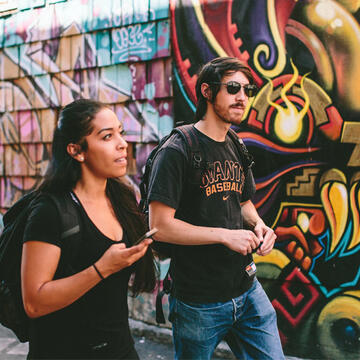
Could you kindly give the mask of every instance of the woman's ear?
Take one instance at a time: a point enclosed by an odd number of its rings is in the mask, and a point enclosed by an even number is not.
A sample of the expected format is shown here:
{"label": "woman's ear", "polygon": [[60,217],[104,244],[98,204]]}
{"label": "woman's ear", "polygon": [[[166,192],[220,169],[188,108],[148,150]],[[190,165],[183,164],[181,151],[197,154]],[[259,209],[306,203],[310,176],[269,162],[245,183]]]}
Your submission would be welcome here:
{"label": "woman's ear", "polygon": [[80,162],[83,162],[85,158],[84,159],[84,155],[79,144],[75,144],[71,143],[67,145],[67,151],[70,156],[76,160]]}
{"label": "woman's ear", "polygon": [[209,102],[211,98],[211,90],[210,86],[206,83],[202,83],[201,86],[201,93],[205,99],[207,99]]}

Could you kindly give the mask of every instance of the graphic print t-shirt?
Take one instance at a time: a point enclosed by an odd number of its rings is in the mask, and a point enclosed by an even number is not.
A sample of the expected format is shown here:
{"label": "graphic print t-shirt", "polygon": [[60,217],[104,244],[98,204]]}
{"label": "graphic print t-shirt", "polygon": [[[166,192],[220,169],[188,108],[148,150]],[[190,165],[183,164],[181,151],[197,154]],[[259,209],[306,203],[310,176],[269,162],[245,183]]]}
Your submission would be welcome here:
{"label": "graphic print t-shirt", "polygon": [[[237,147],[228,135],[224,142],[217,142],[197,130],[202,156],[206,163],[206,168],[199,173],[191,167],[191,161],[189,155],[180,135],[174,135],[164,148],[160,152],[155,160],[149,186],[149,201],[159,201],[177,210],[175,217],[194,225],[212,227],[220,227],[230,229],[243,229],[243,222],[241,211],[241,203],[250,200],[255,191],[254,179],[250,169],[245,175]],[[173,258],[173,269],[172,274],[175,281],[174,295],[183,301],[206,302],[225,301],[246,291],[250,285],[244,271],[245,267],[251,260],[251,256],[244,256],[220,245],[176,246]]]}

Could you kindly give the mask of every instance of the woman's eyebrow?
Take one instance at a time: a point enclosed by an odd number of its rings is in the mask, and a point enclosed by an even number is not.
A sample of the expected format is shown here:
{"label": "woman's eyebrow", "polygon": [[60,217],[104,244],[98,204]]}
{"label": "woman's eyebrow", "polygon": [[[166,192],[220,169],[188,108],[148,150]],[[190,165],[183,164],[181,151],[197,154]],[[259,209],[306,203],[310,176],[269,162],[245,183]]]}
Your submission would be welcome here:
{"label": "woman's eyebrow", "polygon": [[[112,127],[108,127],[110,128],[106,128],[100,129],[97,133],[97,135],[101,133],[101,132],[108,131],[112,131],[115,129]],[[122,130],[123,126],[121,125],[120,124],[118,128],[121,130]]]}
{"label": "woman's eyebrow", "polygon": [[105,128],[101,129],[96,133],[99,134],[102,132],[107,131],[112,131],[113,130],[112,126],[111,128]]}

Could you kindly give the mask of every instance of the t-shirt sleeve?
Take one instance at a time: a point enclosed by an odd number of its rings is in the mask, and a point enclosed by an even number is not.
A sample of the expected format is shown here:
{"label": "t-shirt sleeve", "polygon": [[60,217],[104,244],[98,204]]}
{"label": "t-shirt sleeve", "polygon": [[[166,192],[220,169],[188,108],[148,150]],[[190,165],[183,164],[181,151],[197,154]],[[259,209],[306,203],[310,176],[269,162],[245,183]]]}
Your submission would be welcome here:
{"label": "t-shirt sleeve", "polygon": [[242,200],[240,201],[244,202],[249,200],[252,198],[256,191],[255,181],[253,175],[252,171],[250,168],[247,172],[247,174],[245,180],[244,189],[242,195]]}
{"label": "t-shirt sleeve", "polygon": [[186,179],[186,164],[187,162],[183,153],[176,149],[170,147],[162,148],[155,158],[149,182],[148,201],[159,201],[174,209],[178,209],[183,189],[184,179]]}
{"label": "t-shirt sleeve", "polygon": [[34,206],[28,218],[24,233],[23,242],[32,241],[39,241],[49,243],[61,247],[61,243],[60,239],[61,235],[61,227],[59,215],[57,210],[51,199],[49,199],[45,198],[40,198]]}

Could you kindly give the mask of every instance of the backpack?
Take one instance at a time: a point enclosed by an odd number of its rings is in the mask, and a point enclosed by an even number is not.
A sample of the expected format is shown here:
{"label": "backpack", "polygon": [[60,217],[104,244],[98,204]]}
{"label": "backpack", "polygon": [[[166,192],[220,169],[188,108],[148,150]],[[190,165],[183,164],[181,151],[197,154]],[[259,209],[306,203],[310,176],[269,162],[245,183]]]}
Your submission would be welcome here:
{"label": "backpack", "polygon": [[[156,157],[160,151],[171,139],[174,134],[179,134],[184,141],[188,152],[192,171],[190,173],[192,183],[199,183],[200,181],[202,172],[212,166],[207,162],[199,143],[198,136],[193,124],[188,124],[174,128],[171,133],[163,137],[158,144],[150,153],[146,162],[144,172],[139,185],[141,197],[139,206],[148,221],[149,206],[148,201],[148,188],[153,164]],[[252,156],[248,151],[242,140],[237,135],[235,131],[230,128],[228,134],[235,144],[237,149],[246,175],[248,170],[255,164]],[[165,294],[170,294],[172,283],[169,269],[163,280],[162,289],[159,285],[159,291],[156,298],[156,319],[157,323],[165,323],[165,319],[162,307],[162,299]],[[151,245],[161,259],[167,258],[171,257],[174,250],[174,245],[169,243],[159,242],[155,242]]]}
{"label": "backpack", "polygon": [[[5,214],[3,218],[4,227],[0,237],[0,323],[4,326],[12,330],[21,342],[25,342],[29,340],[28,328],[29,322],[23,306],[21,291],[21,260],[24,230],[29,216],[40,195],[40,191],[33,191],[20,198]],[[77,211],[69,194],[61,196],[47,193],[45,194],[53,201],[57,208],[62,226],[62,230],[61,239],[65,239],[73,235],[79,236],[80,230]]]}

